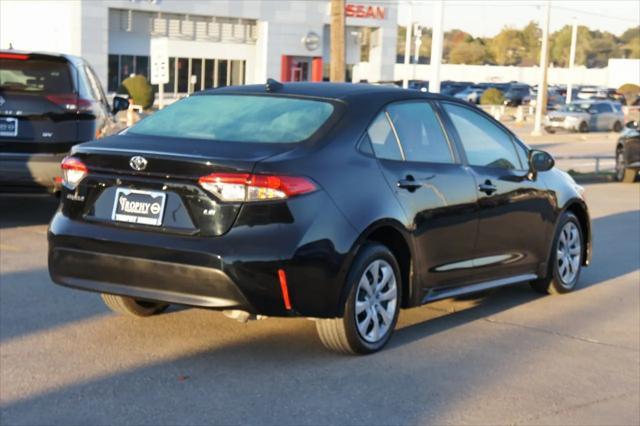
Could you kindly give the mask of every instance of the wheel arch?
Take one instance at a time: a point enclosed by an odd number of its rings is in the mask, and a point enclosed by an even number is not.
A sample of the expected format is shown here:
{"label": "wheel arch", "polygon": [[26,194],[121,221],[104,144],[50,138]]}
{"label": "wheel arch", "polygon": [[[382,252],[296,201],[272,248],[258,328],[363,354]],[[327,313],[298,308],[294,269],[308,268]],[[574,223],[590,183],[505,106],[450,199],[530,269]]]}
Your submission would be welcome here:
{"label": "wheel arch", "polygon": [[577,217],[583,232],[584,241],[585,243],[583,248],[582,259],[583,259],[582,264],[587,266],[591,263],[592,251],[592,235],[591,222],[586,204],[583,200],[577,199],[573,199],[566,203],[566,204],[558,218],[554,232],[554,236],[560,219],[564,213],[569,212],[573,213]]}
{"label": "wheel arch", "polygon": [[[375,242],[384,245],[392,252],[398,263],[400,269],[402,288],[402,303],[401,308],[413,306],[413,299],[415,295],[415,278],[413,270],[413,261],[415,258],[415,251],[409,234],[401,223],[396,220],[390,219],[382,219],[370,225],[362,231],[352,246],[350,252],[351,254],[347,271],[350,269],[356,257],[364,245],[368,242]],[[351,289],[352,283],[345,282],[342,290],[339,307],[340,315],[343,315],[345,301]]]}

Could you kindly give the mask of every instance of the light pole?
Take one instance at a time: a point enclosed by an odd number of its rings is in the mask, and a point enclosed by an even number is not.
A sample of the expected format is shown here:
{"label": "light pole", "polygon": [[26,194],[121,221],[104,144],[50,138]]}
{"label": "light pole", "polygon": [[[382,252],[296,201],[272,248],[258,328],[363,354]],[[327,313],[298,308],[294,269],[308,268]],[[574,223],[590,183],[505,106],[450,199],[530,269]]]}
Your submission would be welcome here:
{"label": "light pole", "polygon": [[415,52],[414,50],[413,73],[413,79],[416,80],[416,70],[419,59],[420,47],[422,43],[422,27],[416,23],[413,28],[414,28],[414,46]]}
{"label": "light pole", "polygon": [[540,58],[540,71],[537,97],[535,115],[534,128],[531,135],[541,135],[542,120],[542,116],[546,108],[547,82],[548,56],[549,56],[548,45],[550,10],[550,0],[546,0],[543,16],[543,24],[542,29],[543,31]]}
{"label": "light pole", "polygon": [[443,11],[444,7],[443,0],[438,0],[435,4],[432,40],[430,60],[431,68],[431,74],[429,82],[429,91],[433,93],[440,93],[440,71],[443,48]]}
{"label": "light pole", "polygon": [[403,88],[407,89],[408,87],[409,61],[410,62],[411,39],[412,23],[412,11],[413,5],[411,1],[407,2],[409,9],[408,13],[408,17],[406,25],[405,44],[404,62],[403,71]]}
{"label": "light pole", "polygon": [[566,104],[570,103],[572,99],[573,79],[575,58],[576,52],[577,36],[577,32],[578,26],[576,17],[574,17],[573,20],[572,34],[570,51],[569,70],[569,77],[567,86],[566,99]]}

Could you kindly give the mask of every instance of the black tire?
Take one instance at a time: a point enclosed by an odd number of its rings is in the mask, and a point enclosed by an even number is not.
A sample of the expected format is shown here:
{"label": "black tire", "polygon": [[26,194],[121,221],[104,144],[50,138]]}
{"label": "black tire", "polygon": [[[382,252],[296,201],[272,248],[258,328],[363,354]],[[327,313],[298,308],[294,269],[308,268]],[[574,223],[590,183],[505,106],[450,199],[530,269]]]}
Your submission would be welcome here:
{"label": "black tire", "polygon": [[580,122],[578,129],[580,131],[578,132],[585,133],[589,132],[589,124],[584,121]]}
{"label": "black tire", "polygon": [[[336,352],[350,354],[368,354],[376,352],[383,348],[389,340],[395,327],[401,306],[402,284],[399,266],[394,256],[386,246],[376,243],[368,243],[361,248],[350,269],[346,283],[349,287],[349,293],[346,299],[343,318],[320,319],[316,320],[316,326],[319,337],[325,347]],[[369,267],[377,260],[383,260],[392,270],[395,280],[396,297],[394,314],[386,331],[375,341],[366,340],[358,329],[358,315],[365,313],[367,317],[371,312],[362,312],[356,315],[356,303],[359,297],[359,281],[364,277]],[[376,323],[380,322],[382,317],[376,313]],[[374,312],[376,307],[370,307]],[[386,287],[381,285],[381,289]]]}
{"label": "black tire", "polygon": [[557,131],[551,127],[545,127],[545,131],[548,133],[553,134]]}
{"label": "black tire", "polygon": [[613,131],[617,133],[621,132],[623,128],[623,126],[621,122],[620,121],[616,121],[613,126]]}
{"label": "black tire", "polygon": [[[573,213],[569,212],[565,212],[559,222],[554,237],[551,254],[548,266],[547,276],[531,282],[531,287],[536,291],[543,294],[562,294],[570,292],[574,290],[578,282],[583,263],[584,243],[584,234],[579,221]],[[572,279],[568,281],[562,278],[558,260],[559,242],[561,238],[561,234],[568,224],[572,224],[577,228],[580,247],[577,271]]]}
{"label": "black tire", "polygon": [[120,296],[108,294],[101,294],[103,301],[109,309],[117,313],[137,317],[148,317],[159,313],[165,310],[168,306],[168,304],[159,302],[150,302],[138,300],[130,297]]}
{"label": "black tire", "polygon": [[624,153],[622,149],[618,149],[616,152],[616,172],[615,176],[616,180],[621,182],[628,183],[632,183],[636,181],[638,173],[637,169],[630,169],[625,167]]}

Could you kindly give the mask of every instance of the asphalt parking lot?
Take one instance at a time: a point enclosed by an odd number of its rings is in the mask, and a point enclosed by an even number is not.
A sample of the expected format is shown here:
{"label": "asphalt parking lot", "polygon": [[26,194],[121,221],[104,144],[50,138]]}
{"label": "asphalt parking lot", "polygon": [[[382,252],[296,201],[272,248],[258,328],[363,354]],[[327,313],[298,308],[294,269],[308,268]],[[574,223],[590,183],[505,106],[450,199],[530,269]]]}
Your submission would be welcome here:
{"label": "asphalt parking lot", "polygon": [[241,324],[206,310],[175,308],[155,318],[136,320],[111,314],[96,295],[53,286],[46,267],[46,227],[57,202],[47,197],[0,197],[0,424],[250,424],[607,424],[632,425],[640,422],[640,184],[587,184],[587,195],[594,224],[595,246],[593,266],[583,271],[579,290],[566,296],[540,297],[524,285],[497,290],[475,299],[446,301],[402,312],[397,333],[385,351],[368,357],[339,356],[325,351],[317,339],[313,322],[305,319],[272,319]]}

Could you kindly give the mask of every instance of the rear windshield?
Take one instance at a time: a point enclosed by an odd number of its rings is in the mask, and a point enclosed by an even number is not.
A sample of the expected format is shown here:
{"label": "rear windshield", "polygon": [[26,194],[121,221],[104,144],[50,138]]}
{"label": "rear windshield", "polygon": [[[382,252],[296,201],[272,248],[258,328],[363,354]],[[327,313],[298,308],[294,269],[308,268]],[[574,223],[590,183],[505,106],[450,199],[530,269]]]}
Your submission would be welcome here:
{"label": "rear windshield", "polygon": [[32,92],[46,94],[50,94],[73,93],[73,83],[70,72],[69,66],[66,62],[37,59],[18,60],[14,59],[0,59],[0,90],[27,92]]}
{"label": "rear windshield", "polygon": [[334,109],[333,104],[322,101],[269,96],[231,95],[203,95],[186,98],[144,119],[130,129],[128,133],[134,134],[238,142],[263,143],[293,143],[302,141],[313,135],[330,117]]}

